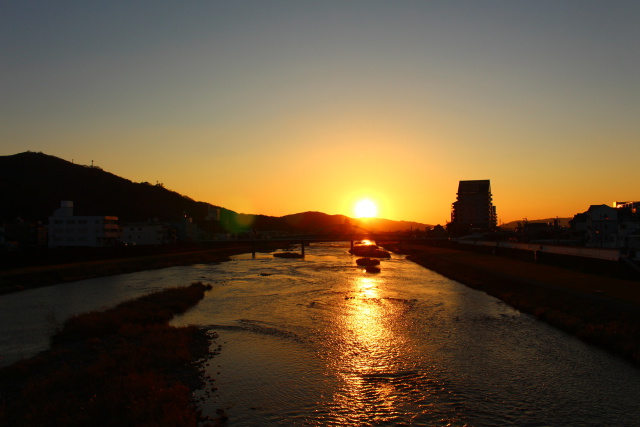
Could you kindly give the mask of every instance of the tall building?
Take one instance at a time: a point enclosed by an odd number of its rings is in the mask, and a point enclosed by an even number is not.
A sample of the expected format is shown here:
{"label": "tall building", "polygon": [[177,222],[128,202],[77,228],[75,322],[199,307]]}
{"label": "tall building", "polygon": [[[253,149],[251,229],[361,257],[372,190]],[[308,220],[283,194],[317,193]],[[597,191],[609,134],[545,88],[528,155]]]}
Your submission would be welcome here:
{"label": "tall building", "polygon": [[451,223],[451,228],[454,232],[461,233],[471,232],[473,230],[492,230],[496,228],[497,222],[496,208],[492,203],[492,198],[490,180],[469,180],[465,181],[460,181],[457,194],[457,201],[452,204]]}

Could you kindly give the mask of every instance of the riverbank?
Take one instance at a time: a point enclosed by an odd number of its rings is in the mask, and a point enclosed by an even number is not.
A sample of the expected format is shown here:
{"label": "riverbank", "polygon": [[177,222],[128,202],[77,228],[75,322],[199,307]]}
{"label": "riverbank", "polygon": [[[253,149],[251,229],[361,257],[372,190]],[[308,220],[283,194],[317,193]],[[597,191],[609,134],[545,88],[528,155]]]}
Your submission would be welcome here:
{"label": "riverbank", "polygon": [[215,247],[192,247],[177,251],[171,247],[157,253],[140,256],[126,254],[123,250],[120,254],[116,253],[105,259],[85,259],[78,261],[72,258],[65,261],[49,265],[35,265],[18,268],[9,268],[0,270],[0,295],[38,287],[99,277],[175,266],[227,261],[230,256],[255,251],[270,251],[289,246],[285,243],[281,242],[255,244],[231,241],[219,244]]}
{"label": "riverbank", "polygon": [[127,425],[194,426],[207,421],[201,415],[193,395],[194,390],[212,388],[212,379],[204,377],[203,366],[213,354],[210,342],[212,338],[206,330],[191,326],[178,328],[167,325],[174,315],[184,312],[199,302],[210,287],[199,282],[188,286],[167,289],[126,302],[105,311],[85,313],[71,317],[53,337],[51,349],[31,358],[0,369],[0,426],[30,425],[67,426],[91,425],[96,426]]}
{"label": "riverbank", "polygon": [[485,292],[502,300],[523,312],[531,314],[586,341],[614,352],[640,366],[640,283],[573,271],[556,267],[515,260],[493,255],[415,244],[394,245],[389,243],[386,248],[400,254],[404,254],[412,261],[468,286]]}

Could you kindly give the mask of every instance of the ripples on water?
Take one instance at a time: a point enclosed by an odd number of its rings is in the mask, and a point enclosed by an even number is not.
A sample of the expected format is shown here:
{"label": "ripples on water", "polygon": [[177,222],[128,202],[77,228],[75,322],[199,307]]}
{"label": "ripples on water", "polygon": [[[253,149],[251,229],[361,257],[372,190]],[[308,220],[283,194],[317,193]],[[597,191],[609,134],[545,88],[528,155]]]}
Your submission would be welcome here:
{"label": "ripples on water", "polygon": [[[38,331],[42,336],[45,314],[52,311],[62,318],[76,312],[113,304],[151,290],[201,280],[214,286],[199,305],[174,321],[174,325],[199,324],[218,333],[214,347],[221,345],[221,352],[210,361],[206,372],[216,380],[217,392],[199,391],[205,413],[215,417],[217,408],[226,410],[230,426],[253,425],[533,425],[640,425],[637,402],[640,391],[640,372],[636,367],[551,328],[481,292],[472,290],[396,256],[382,261],[380,274],[364,273],[344,246],[318,244],[307,247],[305,260],[276,258],[269,254],[235,256],[231,262],[144,272],[45,288],[0,298],[0,312],[4,323],[23,318],[19,332],[4,325],[1,337],[14,332],[12,343],[27,355],[31,351],[19,343]],[[9,339],[0,340],[0,348],[6,353]],[[37,300],[39,309],[28,306]]]}
{"label": "ripples on water", "polygon": [[465,287],[396,256],[382,262],[381,274],[368,274],[355,265],[355,259],[342,248],[315,245],[308,248],[306,260],[275,259],[268,256],[239,256],[223,267],[229,280],[214,289],[200,305],[177,322],[213,325],[223,343],[221,354],[215,357],[209,373],[217,380],[219,389],[204,405],[209,414],[222,407],[230,416],[230,425],[612,425],[634,425],[637,413],[636,401],[640,391],[640,377],[638,369],[553,329],[483,293]]}

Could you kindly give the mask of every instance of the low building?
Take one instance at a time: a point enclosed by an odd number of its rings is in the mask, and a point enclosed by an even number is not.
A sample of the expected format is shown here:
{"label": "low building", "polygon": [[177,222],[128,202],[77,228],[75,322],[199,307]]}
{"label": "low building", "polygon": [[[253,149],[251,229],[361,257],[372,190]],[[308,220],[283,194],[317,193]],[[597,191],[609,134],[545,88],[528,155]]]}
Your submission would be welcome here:
{"label": "low building", "polygon": [[29,221],[19,217],[12,221],[0,225],[0,250],[24,250],[32,248],[47,246],[47,231],[45,226],[39,221]]}
{"label": "low building", "polygon": [[194,242],[210,240],[212,239],[211,233],[202,229],[195,223],[191,217],[184,213],[182,218],[177,222],[171,224],[177,232],[177,240],[181,242]]}
{"label": "low building", "polygon": [[570,222],[572,229],[575,233],[582,232],[584,236],[585,246],[599,248],[633,248],[637,243],[637,232],[640,231],[640,216],[638,209],[640,202],[615,202],[613,206],[603,205],[591,205],[585,213],[576,214]]}
{"label": "low building", "polygon": [[122,240],[125,244],[132,245],[159,245],[172,243],[176,243],[176,230],[166,224],[155,221],[145,222],[127,223],[122,226]]}
{"label": "low building", "polygon": [[605,205],[592,205],[587,212],[587,235],[586,246],[590,247],[611,248],[616,248],[620,246],[618,231],[618,212],[615,208]]}
{"label": "low building", "polygon": [[73,201],[63,201],[60,208],[54,211],[53,215],[49,217],[49,247],[53,248],[60,247],[90,247],[113,246],[119,242],[120,233],[117,216],[75,216],[73,210]]}

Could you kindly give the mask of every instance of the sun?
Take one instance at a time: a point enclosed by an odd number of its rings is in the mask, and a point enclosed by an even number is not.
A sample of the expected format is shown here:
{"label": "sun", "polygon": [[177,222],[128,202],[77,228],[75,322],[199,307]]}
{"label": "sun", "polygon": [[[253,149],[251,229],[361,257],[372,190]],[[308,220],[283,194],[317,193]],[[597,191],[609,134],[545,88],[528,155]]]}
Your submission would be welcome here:
{"label": "sun", "polygon": [[357,202],[354,209],[356,218],[369,218],[376,217],[378,210],[377,206],[374,202],[369,199],[363,199]]}

